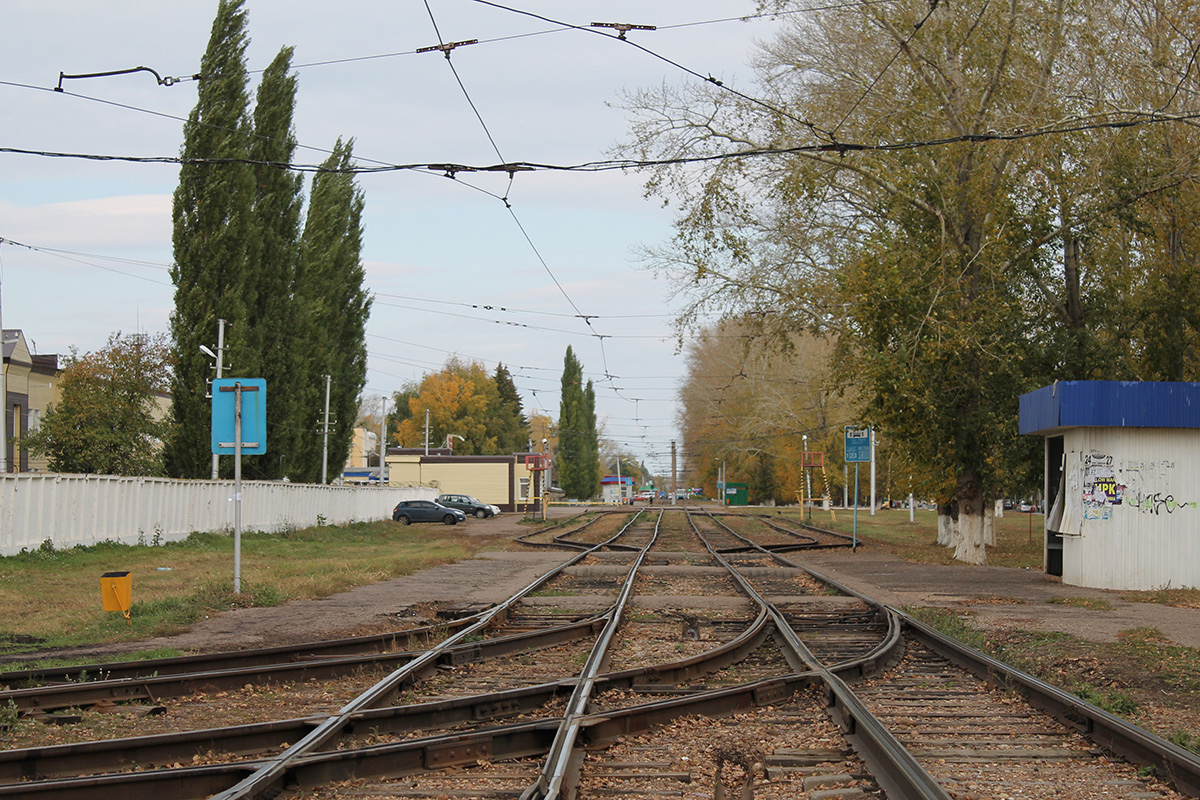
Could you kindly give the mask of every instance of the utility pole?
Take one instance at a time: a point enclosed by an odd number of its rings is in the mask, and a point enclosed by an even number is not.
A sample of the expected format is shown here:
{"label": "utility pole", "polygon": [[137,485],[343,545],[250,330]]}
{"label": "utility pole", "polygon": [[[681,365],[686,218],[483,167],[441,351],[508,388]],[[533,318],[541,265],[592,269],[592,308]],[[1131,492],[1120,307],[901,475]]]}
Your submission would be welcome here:
{"label": "utility pole", "polygon": [[425,456],[429,456],[430,416],[430,410],[427,408],[425,415],[425,428],[424,451]]}
{"label": "utility pole", "polygon": [[677,503],[677,473],[676,450],[676,442],[672,440],[671,445],[671,504],[674,505]]}
{"label": "utility pole", "polygon": [[331,376],[326,374],[325,406],[324,411],[323,442],[322,463],[321,482],[324,486],[327,482],[328,448],[329,414]]}
{"label": "utility pole", "polygon": [[8,473],[7,456],[8,443],[7,428],[7,418],[8,414],[7,401],[7,374],[3,362],[3,334],[2,319],[0,319],[0,474]]}
{"label": "utility pole", "polygon": [[[216,355],[216,377],[219,381],[223,376],[224,331],[226,320],[222,319],[218,319],[218,339]],[[219,479],[219,455],[214,453],[212,457],[211,479],[215,481]]]}
{"label": "utility pole", "polygon": [[385,396],[381,398],[381,419],[379,449],[379,480],[380,486],[384,485],[384,473],[386,450],[386,416],[387,398]]}
{"label": "utility pole", "polygon": [[870,492],[871,506],[870,515],[876,515],[876,437],[873,428],[870,428]]}

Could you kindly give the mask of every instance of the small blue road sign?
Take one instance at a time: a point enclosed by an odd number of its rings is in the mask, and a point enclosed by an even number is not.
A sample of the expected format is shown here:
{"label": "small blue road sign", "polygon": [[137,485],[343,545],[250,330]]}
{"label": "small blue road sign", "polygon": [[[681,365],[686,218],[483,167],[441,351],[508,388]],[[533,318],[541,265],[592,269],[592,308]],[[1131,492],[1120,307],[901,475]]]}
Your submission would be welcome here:
{"label": "small blue road sign", "polygon": [[845,429],[845,461],[849,463],[871,461],[871,428],[863,426],[847,425]]}
{"label": "small blue road sign", "polygon": [[241,454],[246,455],[264,454],[266,449],[266,379],[223,378],[212,381],[212,454],[235,454],[236,403],[240,397],[241,425]]}

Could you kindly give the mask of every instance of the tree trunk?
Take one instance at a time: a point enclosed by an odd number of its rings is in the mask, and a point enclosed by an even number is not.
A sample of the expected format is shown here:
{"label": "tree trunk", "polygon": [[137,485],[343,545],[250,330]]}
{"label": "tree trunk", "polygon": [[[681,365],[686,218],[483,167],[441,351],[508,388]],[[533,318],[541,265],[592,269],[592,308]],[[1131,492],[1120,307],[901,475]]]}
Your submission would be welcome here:
{"label": "tree trunk", "polygon": [[953,506],[949,504],[938,505],[938,524],[937,543],[942,546],[949,547],[953,546],[955,534],[955,525],[953,515]]}
{"label": "tree trunk", "polygon": [[984,542],[985,504],[980,479],[973,471],[967,470],[959,474],[957,496],[959,513],[958,518],[958,533],[954,558],[965,563],[982,565],[986,563],[986,548]]}

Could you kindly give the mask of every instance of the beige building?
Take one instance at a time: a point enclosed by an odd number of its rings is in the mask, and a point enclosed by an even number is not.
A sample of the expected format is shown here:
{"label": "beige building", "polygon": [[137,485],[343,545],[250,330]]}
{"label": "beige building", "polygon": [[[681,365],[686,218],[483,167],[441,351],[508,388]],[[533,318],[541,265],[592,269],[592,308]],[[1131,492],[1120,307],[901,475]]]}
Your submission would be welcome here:
{"label": "beige building", "polygon": [[484,503],[496,505],[505,511],[540,510],[545,471],[534,469],[537,463],[529,463],[531,454],[522,453],[504,456],[454,455],[449,448],[430,448],[427,454],[423,448],[389,448],[386,458],[389,486],[431,486],[439,492],[470,495]]}
{"label": "beige building", "polygon": [[31,458],[23,443],[28,434],[37,429],[49,406],[58,399],[58,355],[39,355],[31,353],[22,331],[18,329],[2,330],[5,397],[4,410],[5,417],[4,432],[5,463],[8,473],[46,470],[46,458]]}

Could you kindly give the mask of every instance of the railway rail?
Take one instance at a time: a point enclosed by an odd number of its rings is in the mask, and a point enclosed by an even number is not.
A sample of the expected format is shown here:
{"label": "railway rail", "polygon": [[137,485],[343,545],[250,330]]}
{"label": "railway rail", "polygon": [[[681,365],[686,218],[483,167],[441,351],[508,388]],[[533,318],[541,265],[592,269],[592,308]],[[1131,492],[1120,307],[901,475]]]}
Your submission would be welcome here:
{"label": "railway rail", "polygon": [[[652,508],[577,518],[553,531],[522,537],[529,545],[564,549],[564,562],[507,600],[457,620],[413,630],[284,648],[0,675],[0,705],[46,719],[64,709],[153,707],[165,713],[136,723],[156,732],[132,737],[0,750],[0,797],[113,799],[158,795],[176,798],[355,798],[754,797],[980,798],[985,797],[1200,797],[1200,761],[1194,755],[952,640],[804,567],[802,551],[840,543],[820,530],[794,530],[770,518]],[[180,722],[189,698],[235,689],[282,697],[258,721],[236,724],[201,717],[192,727]],[[318,686],[331,695],[317,707],[287,701],[304,686]]]}

